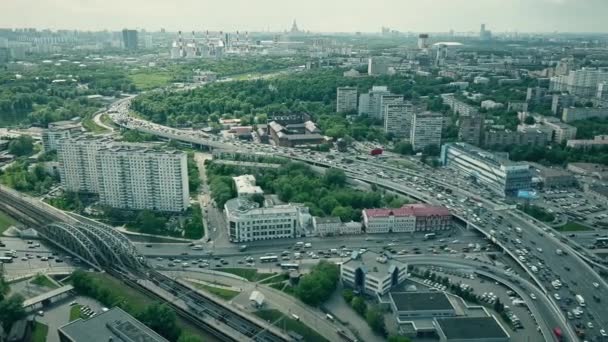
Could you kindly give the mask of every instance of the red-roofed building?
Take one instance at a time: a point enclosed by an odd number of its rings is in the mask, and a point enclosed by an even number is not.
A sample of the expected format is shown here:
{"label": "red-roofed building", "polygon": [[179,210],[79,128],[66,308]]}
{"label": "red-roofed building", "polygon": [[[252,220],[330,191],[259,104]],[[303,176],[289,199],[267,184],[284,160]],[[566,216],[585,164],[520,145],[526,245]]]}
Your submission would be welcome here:
{"label": "red-roofed building", "polygon": [[363,209],[363,222],[367,233],[415,232],[426,232],[430,231],[447,230],[452,228],[452,216],[447,208],[439,206],[434,206],[423,204],[414,204],[392,209],[388,208],[374,209]]}

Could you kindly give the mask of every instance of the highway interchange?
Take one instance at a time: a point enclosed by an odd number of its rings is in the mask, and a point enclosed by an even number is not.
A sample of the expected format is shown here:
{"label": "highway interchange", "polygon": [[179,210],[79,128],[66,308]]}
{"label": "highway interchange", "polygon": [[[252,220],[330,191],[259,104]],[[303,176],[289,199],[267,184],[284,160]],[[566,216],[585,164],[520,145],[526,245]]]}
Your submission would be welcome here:
{"label": "highway interchange", "polygon": [[[583,295],[587,304],[581,319],[569,321],[585,325],[588,341],[599,335],[599,331],[608,325],[608,317],[602,303],[593,298],[608,298],[608,285],[588,263],[600,266],[598,259],[579,247],[573,248],[569,245],[568,239],[552,230],[547,226],[508,206],[503,199],[478,184],[474,184],[451,169],[432,169],[411,159],[404,159],[406,163],[395,165],[384,159],[372,159],[361,154],[358,159],[352,154],[312,152],[296,149],[225,140],[202,133],[165,127],[128,116],[129,100],[124,100],[110,109],[111,117],[116,123],[125,127],[153,133],[165,138],[240,153],[281,156],[319,166],[342,169],[352,179],[386,188],[427,202],[446,205],[454,214],[488,237],[494,236],[494,241],[502,247],[527,271],[529,275],[548,297],[553,309],[559,308],[559,316],[555,310],[551,316],[556,316],[558,324],[575,341],[573,324],[566,324],[566,311],[571,311],[576,305],[574,294]],[[237,248],[222,250],[219,246],[216,255],[233,253]],[[556,291],[551,284],[557,278],[564,285]],[[564,255],[557,255],[556,250],[564,251]],[[516,228],[521,228],[521,233],[516,233]],[[559,300],[554,296],[559,293]]]}

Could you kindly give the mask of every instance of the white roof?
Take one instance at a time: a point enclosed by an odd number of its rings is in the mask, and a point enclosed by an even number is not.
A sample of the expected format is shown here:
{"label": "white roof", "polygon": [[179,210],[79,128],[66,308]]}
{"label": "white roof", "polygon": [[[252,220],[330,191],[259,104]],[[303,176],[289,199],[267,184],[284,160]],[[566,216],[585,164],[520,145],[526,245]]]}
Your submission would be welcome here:
{"label": "white roof", "polygon": [[255,301],[258,306],[263,304],[265,298],[263,294],[260,292],[256,290],[253,290],[249,298],[250,301]]}

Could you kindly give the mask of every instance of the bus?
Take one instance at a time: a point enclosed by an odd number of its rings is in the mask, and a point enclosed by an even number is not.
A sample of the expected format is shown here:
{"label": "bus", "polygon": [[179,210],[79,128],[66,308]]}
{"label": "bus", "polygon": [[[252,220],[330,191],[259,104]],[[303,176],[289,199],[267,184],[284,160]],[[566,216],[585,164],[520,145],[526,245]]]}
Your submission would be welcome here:
{"label": "bus", "polygon": [[602,237],[604,238],[596,238],[595,243],[597,245],[604,246],[608,245],[608,238]]}
{"label": "bus", "polygon": [[269,262],[274,262],[278,261],[278,256],[274,255],[270,255],[272,256],[264,256],[260,257],[260,262],[264,263]]}
{"label": "bus", "polygon": [[434,239],[436,238],[436,234],[434,233],[428,233],[424,235],[424,239],[427,240]]}
{"label": "bus", "polygon": [[5,257],[0,257],[0,263],[11,263],[13,262],[13,258],[12,257],[8,257],[4,256]]}
{"label": "bus", "polygon": [[290,263],[282,263],[281,266],[282,269],[287,270],[297,270],[299,269],[299,265],[298,264]]}

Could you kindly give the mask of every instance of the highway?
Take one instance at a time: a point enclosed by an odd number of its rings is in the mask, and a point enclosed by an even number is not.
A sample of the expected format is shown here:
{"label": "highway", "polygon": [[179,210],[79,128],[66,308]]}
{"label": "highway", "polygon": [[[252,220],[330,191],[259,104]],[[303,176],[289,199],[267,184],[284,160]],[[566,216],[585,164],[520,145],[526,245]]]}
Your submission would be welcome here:
{"label": "highway", "polygon": [[[567,244],[567,240],[562,241],[544,225],[532,220],[526,215],[516,210],[496,210],[506,205],[505,201],[489,191],[460,177],[458,173],[448,169],[435,170],[422,167],[414,169],[398,168],[374,160],[369,162],[358,160],[347,154],[311,153],[296,149],[240,142],[231,142],[200,134],[166,127],[130,117],[126,111],[119,112],[111,116],[115,122],[128,128],[140,130],[161,136],[215,149],[224,149],[239,152],[266,155],[281,156],[315,165],[343,169],[351,177],[394,190],[431,203],[444,203],[458,216],[470,222],[479,224],[472,226],[489,236],[491,230],[499,230],[504,233],[519,226],[522,230],[521,243],[511,237],[500,242],[512,253],[524,249],[530,254],[528,258],[542,263],[544,271],[537,275],[530,270],[531,263],[515,258],[544,289],[555,305],[565,310],[573,308],[573,302],[568,303],[577,292],[586,298],[587,305],[583,319],[574,322],[586,325],[590,322],[594,323],[594,328],[587,329],[587,336],[599,336],[599,330],[608,327],[608,316],[604,307],[600,303],[593,300],[595,294],[598,298],[608,298],[608,284]],[[553,279],[560,279],[564,285],[560,292],[564,297],[558,301],[553,296],[554,290],[550,284]],[[456,204],[464,198],[468,200],[475,199],[474,203],[468,203],[469,207]],[[576,340],[571,324],[566,330],[572,340]],[[472,208],[478,208],[484,212],[478,216],[473,216]],[[567,252],[568,256],[556,256],[557,249]],[[562,313],[560,326],[565,327],[566,318]],[[443,198],[434,197],[429,194],[441,194]],[[350,157],[347,163],[341,161],[345,157]],[[499,216],[503,217],[502,223],[498,224]],[[451,194],[440,189],[451,189]]]}

